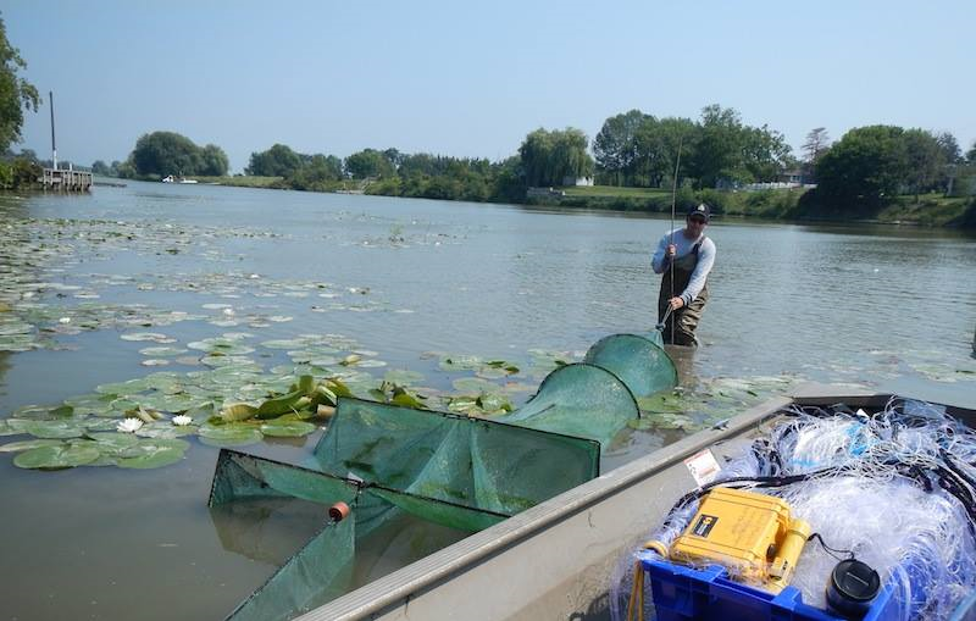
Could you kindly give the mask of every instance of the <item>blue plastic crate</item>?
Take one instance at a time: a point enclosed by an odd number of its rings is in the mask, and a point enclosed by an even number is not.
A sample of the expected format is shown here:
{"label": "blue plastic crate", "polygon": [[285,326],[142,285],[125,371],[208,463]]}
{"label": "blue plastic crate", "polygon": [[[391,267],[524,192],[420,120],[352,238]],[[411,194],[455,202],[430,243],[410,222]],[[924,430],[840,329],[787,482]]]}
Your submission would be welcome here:
{"label": "blue plastic crate", "polygon": [[[683,621],[687,620],[720,621],[846,621],[842,618],[804,603],[800,590],[790,586],[775,594],[734,582],[728,578],[725,568],[718,566],[696,569],[668,562],[656,557],[642,559],[643,568],[650,580],[653,601],[658,621]],[[887,584],[880,591],[862,621],[897,621],[902,618],[901,611],[892,595],[892,590]]]}

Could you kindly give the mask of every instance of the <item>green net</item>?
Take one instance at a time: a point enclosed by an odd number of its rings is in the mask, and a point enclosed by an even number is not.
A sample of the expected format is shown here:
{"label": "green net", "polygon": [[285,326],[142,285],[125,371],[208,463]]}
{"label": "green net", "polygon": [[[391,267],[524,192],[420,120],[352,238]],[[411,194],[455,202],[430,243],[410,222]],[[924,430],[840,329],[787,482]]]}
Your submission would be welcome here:
{"label": "green net", "polygon": [[[322,471],[341,476],[352,476],[388,490],[484,511],[512,515],[595,477],[599,472],[599,444],[592,440],[447,413],[421,410],[350,398],[341,400],[332,422],[315,449],[314,455]],[[426,518],[442,521],[413,500],[406,501],[389,494],[389,501]],[[466,527],[457,521],[464,516],[451,516],[449,526]]]}
{"label": "green net", "polygon": [[584,358],[585,362],[608,370],[620,379],[637,398],[646,397],[660,391],[673,388],[677,383],[677,373],[673,363],[661,344],[661,333],[655,330],[647,337],[630,334],[618,334],[605,337],[591,347]]}
{"label": "green net", "polygon": [[334,417],[313,452],[314,466],[305,468],[222,449],[211,493],[211,506],[257,499],[299,499],[328,506],[341,500],[353,508],[350,518],[327,525],[230,616],[235,621],[250,619],[284,619],[325,602],[348,589],[359,550],[368,549],[369,534],[405,517],[442,528],[471,532],[481,530],[598,476],[601,452],[626,425],[640,414],[636,399],[676,385],[676,369],[660,344],[660,332],[645,337],[623,333],[602,339],[589,350],[583,363],[565,365],[548,374],[535,395],[522,407],[509,415],[490,420],[349,398],[340,399]]}
{"label": "green net", "polygon": [[639,409],[634,396],[622,380],[612,372],[602,367],[584,363],[577,363],[563,366],[550,373],[543,382],[535,396],[521,408],[504,418],[506,422],[528,428],[589,438],[598,442],[605,447],[630,419],[639,418]]}
{"label": "green net", "polygon": [[[403,515],[403,511],[426,516],[431,522],[467,531],[482,530],[505,519],[511,515],[466,507],[389,489],[352,479],[344,479],[322,472],[222,448],[220,453],[210,499],[212,511],[225,505],[238,506],[243,502],[265,499],[301,499],[322,505],[321,514],[324,527],[229,616],[236,621],[289,619],[296,614],[322,604],[347,591],[353,580],[358,550],[376,546],[376,541],[370,541],[370,535]],[[326,508],[342,501],[351,507],[350,515],[339,523],[328,520]]]}

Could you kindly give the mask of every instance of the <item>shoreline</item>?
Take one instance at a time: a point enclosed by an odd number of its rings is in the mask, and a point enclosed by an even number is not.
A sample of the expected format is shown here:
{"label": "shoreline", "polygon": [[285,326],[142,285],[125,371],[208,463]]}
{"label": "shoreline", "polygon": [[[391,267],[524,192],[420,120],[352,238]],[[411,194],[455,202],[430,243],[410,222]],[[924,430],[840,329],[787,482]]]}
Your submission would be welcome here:
{"label": "shoreline", "polygon": [[[693,203],[706,202],[713,206],[713,214],[720,221],[733,218],[738,219],[791,224],[862,224],[954,230],[976,232],[976,197],[945,197],[933,194],[923,196],[917,203],[912,197],[902,196],[883,207],[872,217],[838,217],[830,215],[804,214],[799,206],[800,198],[807,190],[776,189],[751,191],[722,191],[709,189],[693,192],[686,188],[678,192],[676,210],[683,214]],[[671,192],[654,189],[606,186],[583,188],[557,188],[565,194],[528,197],[521,201],[505,200],[461,201],[465,202],[590,211],[641,214],[671,214]],[[305,190],[285,187],[279,177],[243,177],[193,177],[202,184],[228,187],[325,193],[349,195],[386,196],[393,198],[416,198],[456,202],[442,197],[408,196],[350,188],[349,182],[337,182],[334,187],[322,190]]]}

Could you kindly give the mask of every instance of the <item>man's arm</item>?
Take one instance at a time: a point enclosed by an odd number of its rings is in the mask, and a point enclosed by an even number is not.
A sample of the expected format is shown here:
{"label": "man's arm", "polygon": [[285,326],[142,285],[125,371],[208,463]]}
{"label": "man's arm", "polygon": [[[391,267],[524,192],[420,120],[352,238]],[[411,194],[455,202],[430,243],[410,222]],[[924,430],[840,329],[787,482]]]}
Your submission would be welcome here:
{"label": "man's arm", "polygon": [[699,250],[699,259],[687,286],[680,296],[687,307],[701,292],[704,287],[707,277],[714,264],[716,253],[716,249],[714,244],[711,240],[706,238]]}
{"label": "man's arm", "polygon": [[669,235],[667,234],[662,237],[652,258],[652,268],[655,273],[660,274],[664,272],[668,266],[669,261],[666,258],[666,251],[668,244]]}

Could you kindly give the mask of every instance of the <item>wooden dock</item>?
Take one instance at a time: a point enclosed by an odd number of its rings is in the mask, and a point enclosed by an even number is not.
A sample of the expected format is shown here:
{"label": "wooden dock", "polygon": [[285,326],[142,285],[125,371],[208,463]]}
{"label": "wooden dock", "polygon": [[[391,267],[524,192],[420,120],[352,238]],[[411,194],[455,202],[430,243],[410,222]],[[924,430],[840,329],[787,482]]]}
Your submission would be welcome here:
{"label": "wooden dock", "polygon": [[44,167],[42,176],[39,180],[42,186],[45,191],[69,192],[89,192],[93,184],[93,174],[90,172],[45,168]]}

